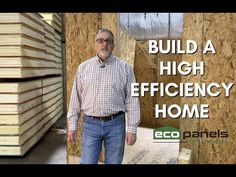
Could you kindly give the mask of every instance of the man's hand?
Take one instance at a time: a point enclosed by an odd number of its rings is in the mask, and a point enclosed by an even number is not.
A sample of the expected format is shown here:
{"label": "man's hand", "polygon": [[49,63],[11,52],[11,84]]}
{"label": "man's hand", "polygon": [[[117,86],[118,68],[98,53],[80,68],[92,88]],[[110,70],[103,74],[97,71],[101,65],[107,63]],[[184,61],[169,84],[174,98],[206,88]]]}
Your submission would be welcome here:
{"label": "man's hand", "polygon": [[127,132],[126,135],[126,141],[128,145],[132,145],[135,144],[136,140],[136,134],[134,133]]}
{"label": "man's hand", "polygon": [[76,141],[77,133],[77,131],[75,130],[69,130],[67,136],[67,141],[73,142]]}

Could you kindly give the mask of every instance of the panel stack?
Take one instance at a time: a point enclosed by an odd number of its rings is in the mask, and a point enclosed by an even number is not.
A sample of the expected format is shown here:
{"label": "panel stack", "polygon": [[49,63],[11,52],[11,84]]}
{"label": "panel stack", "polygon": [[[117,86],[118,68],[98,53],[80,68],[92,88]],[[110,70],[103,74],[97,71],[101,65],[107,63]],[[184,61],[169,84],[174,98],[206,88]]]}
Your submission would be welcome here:
{"label": "panel stack", "polygon": [[10,155],[23,156],[63,114],[63,88],[62,65],[61,35],[57,34],[53,27],[46,23],[38,13],[1,13],[0,16],[0,99],[0,155]]}
{"label": "panel stack", "polygon": [[62,83],[62,77],[51,77],[53,78],[39,79],[33,81],[11,82],[1,82],[0,85],[0,155],[22,155],[40,139],[43,135],[55,122],[63,113],[63,106]]}
{"label": "panel stack", "polygon": [[58,33],[62,33],[62,20],[61,13],[40,13],[40,15],[44,17],[42,18],[55,29]]}
{"label": "panel stack", "polygon": [[[22,78],[42,76],[46,75],[55,74],[62,74],[61,70],[57,70],[57,65],[54,60],[55,59],[48,58],[46,51],[50,50],[46,42],[45,29],[43,21],[40,15],[36,13],[2,13],[0,16],[0,78]],[[52,36],[53,40],[56,37]],[[54,47],[53,50],[54,53]]]}

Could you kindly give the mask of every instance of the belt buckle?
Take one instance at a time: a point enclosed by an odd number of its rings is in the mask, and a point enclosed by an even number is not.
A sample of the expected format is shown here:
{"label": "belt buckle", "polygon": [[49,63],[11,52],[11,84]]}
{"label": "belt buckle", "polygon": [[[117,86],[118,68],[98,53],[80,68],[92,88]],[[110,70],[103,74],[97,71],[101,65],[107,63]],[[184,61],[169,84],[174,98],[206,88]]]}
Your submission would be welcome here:
{"label": "belt buckle", "polygon": [[100,117],[100,120],[105,121],[106,119],[106,117]]}

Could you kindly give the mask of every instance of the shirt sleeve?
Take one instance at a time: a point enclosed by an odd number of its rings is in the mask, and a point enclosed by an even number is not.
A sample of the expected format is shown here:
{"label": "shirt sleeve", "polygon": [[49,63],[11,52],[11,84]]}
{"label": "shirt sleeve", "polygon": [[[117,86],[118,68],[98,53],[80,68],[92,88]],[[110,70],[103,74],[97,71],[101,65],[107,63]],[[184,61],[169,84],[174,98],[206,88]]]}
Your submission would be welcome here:
{"label": "shirt sleeve", "polygon": [[135,83],[136,81],[134,73],[132,67],[129,65],[128,64],[127,71],[127,82],[125,90],[126,95],[125,99],[125,103],[127,115],[127,132],[135,133],[137,132],[137,128],[140,122],[140,108],[139,97],[132,97],[131,92],[131,83]]}
{"label": "shirt sleeve", "polygon": [[81,91],[81,73],[79,68],[78,66],[73,84],[70,101],[67,117],[68,123],[68,129],[71,130],[77,130],[78,124],[78,120],[80,115],[81,107],[81,97],[80,99]]}

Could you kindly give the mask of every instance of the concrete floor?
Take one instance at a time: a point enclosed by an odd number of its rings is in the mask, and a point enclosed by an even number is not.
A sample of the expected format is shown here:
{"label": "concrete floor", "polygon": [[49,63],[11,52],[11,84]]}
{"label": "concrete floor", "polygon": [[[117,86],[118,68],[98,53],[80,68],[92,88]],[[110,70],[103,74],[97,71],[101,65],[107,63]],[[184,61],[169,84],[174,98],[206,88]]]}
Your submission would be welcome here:
{"label": "concrete floor", "polygon": [[139,127],[137,132],[137,142],[132,146],[126,145],[123,163],[126,164],[175,164],[177,161],[178,156],[179,152],[179,143],[154,143],[153,140],[153,129]]}
{"label": "concrete floor", "polygon": [[[22,157],[3,157],[5,156],[0,157],[0,164],[67,164],[66,143],[66,123],[65,117],[61,117],[58,121],[45,135],[35,146]],[[153,143],[152,136],[153,138],[153,129],[143,128],[139,127],[138,130],[138,138],[136,144],[132,146],[125,145],[125,152],[124,157],[123,164],[175,164],[178,156],[179,148],[179,143]],[[79,162],[79,157],[77,161]]]}

